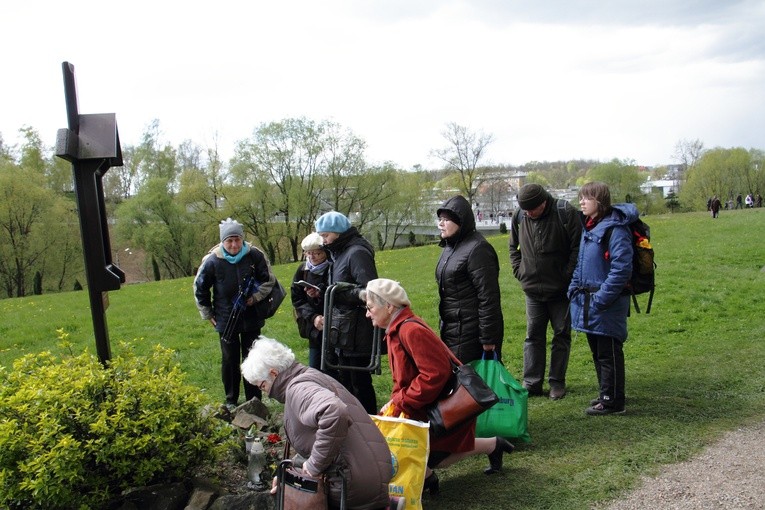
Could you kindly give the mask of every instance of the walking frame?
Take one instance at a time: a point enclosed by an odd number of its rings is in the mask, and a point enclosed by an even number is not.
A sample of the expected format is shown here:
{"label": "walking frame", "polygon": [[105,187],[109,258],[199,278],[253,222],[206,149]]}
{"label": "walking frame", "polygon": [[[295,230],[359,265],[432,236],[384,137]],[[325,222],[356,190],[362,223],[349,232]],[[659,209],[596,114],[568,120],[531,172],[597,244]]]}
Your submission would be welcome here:
{"label": "walking frame", "polygon": [[330,343],[330,335],[334,305],[335,293],[340,290],[347,289],[355,285],[344,282],[340,282],[329,286],[326,290],[324,304],[324,326],[322,334],[321,370],[326,371],[327,369],[364,371],[381,375],[381,364],[383,333],[382,329],[375,327],[373,329],[372,346],[369,365],[365,366],[353,366],[343,365],[339,359],[337,365],[331,361],[334,353],[334,348]]}

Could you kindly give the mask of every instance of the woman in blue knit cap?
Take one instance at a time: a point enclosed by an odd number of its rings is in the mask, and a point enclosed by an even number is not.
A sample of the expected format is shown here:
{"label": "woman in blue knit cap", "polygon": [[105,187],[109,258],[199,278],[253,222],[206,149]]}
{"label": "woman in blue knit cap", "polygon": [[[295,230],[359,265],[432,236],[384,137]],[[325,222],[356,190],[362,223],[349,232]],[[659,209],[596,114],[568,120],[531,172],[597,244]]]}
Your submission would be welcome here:
{"label": "woman in blue knit cap", "polygon": [[[331,262],[329,285],[341,282],[349,283],[355,286],[348,291],[335,293],[332,323],[326,326],[331,328],[329,338],[338,355],[340,364],[344,366],[363,367],[368,366],[372,348],[373,330],[372,324],[366,319],[366,310],[359,300],[359,294],[368,282],[378,277],[375,263],[373,247],[358,231],[344,214],[335,211],[331,211],[322,215],[315,223],[315,230],[322,238]],[[370,372],[355,370],[341,370],[338,376],[340,381],[362,404],[369,414],[377,414],[376,397]]]}

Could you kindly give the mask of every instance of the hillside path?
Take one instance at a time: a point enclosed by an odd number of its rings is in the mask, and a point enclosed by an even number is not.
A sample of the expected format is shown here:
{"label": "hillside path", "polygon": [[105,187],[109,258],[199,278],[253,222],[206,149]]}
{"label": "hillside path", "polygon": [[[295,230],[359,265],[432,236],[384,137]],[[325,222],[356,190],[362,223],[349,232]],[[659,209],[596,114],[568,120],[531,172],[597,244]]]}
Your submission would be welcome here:
{"label": "hillside path", "polygon": [[639,487],[624,498],[605,506],[595,507],[604,510],[674,510],[719,509],[734,510],[765,509],[765,422],[757,424],[726,433],[718,442],[706,448],[697,456],[687,461],[665,467],[656,478],[645,477]]}

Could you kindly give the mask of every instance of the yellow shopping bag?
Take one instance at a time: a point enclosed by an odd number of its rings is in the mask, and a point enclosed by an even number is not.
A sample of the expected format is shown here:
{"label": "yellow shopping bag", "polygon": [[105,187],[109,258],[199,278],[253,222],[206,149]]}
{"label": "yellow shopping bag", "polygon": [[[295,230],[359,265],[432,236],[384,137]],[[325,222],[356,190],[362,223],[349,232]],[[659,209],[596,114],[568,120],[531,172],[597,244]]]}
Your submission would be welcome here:
{"label": "yellow shopping bag", "polygon": [[403,417],[381,416],[370,415],[386,439],[391,452],[393,465],[393,476],[389,484],[389,495],[400,498],[405,498],[407,510],[422,508],[421,499],[429,450],[429,423],[412,420]]}

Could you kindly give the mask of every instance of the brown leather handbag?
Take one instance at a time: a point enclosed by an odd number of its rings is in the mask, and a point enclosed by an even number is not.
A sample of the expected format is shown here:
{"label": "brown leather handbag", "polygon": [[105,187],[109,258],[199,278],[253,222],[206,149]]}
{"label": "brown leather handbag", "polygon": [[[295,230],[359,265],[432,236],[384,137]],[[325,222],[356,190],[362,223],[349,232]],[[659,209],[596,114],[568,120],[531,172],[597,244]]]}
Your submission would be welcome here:
{"label": "brown leather handbag", "polygon": [[328,510],[328,489],[325,484],[324,477],[311,477],[293,467],[291,459],[281,461],[277,474],[278,483],[277,504],[277,509],[284,510],[302,510],[307,509]]}
{"label": "brown leather handbag", "polygon": [[[302,510],[306,509],[329,510],[329,489],[325,476],[313,477],[306,474],[293,466],[293,462],[290,458],[290,443],[288,437],[285,442],[282,461],[277,470],[277,485],[276,510]],[[341,503],[341,508],[345,508],[345,482],[344,479]]]}
{"label": "brown leather handbag", "polygon": [[434,437],[439,437],[458,426],[474,418],[497,403],[499,399],[495,393],[474,370],[472,366],[460,364],[452,358],[452,376],[438,400],[426,408],[426,412]]}
{"label": "brown leather handbag", "polygon": [[[456,427],[474,418],[497,403],[500,399],[496,394],[483,380],[470,365],[464,365],[458,360],[447,346],[441,342],[441,344],[448,354],[452,370],[452,375],[436,401],[425,408],[427,418],[434,437],[440,437]],[[411,317],[404,320],[404,322],[414,322],[424,328],[429,329],[427,325],[417,318]]]}

